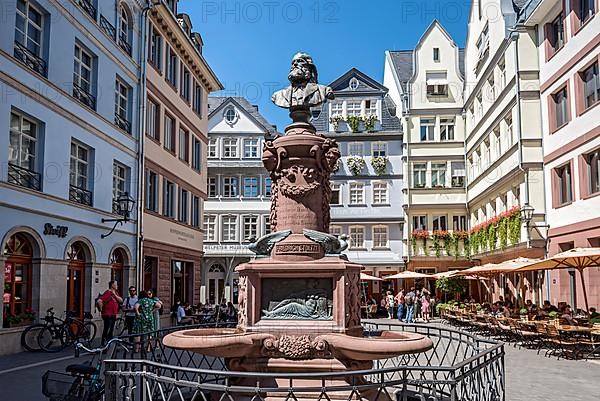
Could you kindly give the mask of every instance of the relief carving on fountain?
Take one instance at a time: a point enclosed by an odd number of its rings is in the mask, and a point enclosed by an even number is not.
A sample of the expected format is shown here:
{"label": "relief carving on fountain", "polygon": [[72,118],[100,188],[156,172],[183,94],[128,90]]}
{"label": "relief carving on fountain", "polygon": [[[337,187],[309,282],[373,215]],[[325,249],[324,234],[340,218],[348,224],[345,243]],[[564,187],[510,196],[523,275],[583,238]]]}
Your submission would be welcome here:
{"label": "relief carving on fountain", "polygon": [[267,357],[283,358],[291,360],[305,360],[317,358],[331,358],[331,351],[328,343],[324,340],[317,337],[314,340],[308,335],[295,336],[291,335],[283,335],[278,338],[273,337],[264,340],[261,354]]}

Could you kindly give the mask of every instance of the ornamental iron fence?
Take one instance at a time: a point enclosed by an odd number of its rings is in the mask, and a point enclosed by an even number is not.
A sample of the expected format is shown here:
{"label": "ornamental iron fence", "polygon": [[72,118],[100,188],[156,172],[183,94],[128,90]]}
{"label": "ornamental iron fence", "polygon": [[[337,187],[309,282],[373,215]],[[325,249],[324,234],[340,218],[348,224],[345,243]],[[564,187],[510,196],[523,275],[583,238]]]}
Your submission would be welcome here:
{"label": "ornamental iron fence", "polygon": [[377,336],[383,330],[394,330],[424,334],[433,340],[433,348],[425,352],[375,361],[372,369],[359,371],[327,373],[261,373],[228,371],[222,358],[214,358],[191,352],[164,347],[160,339],[172,329],[138,338],[138,352],[118,353],[105,360],[106,401],[254,401],[275,399],[283,400],[354,400],[451,401],[505,401],[504,351],[503,344],[444,326],[390,323],[382,324],[367,322],[364,326],[366,336]]}

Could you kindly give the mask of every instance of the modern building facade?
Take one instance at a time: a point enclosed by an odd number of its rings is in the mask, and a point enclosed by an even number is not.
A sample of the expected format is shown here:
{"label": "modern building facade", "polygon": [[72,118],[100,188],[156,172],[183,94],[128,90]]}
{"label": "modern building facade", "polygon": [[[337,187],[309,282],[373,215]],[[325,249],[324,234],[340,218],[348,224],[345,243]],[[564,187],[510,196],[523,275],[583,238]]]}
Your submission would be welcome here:
{"label": "modern building facade", "polygon": [[0,262],[5,266],[0,282],[4,288],[2,326],[0,330],[0,353],[19,350],[19,328],[5,328],[45,316],[45,310],[53,306],[58,315],[69,309],[82,316],[85,311],[93,311],[93,299],[106,288],[109,280],[118,279],[123,287],[135,281],[136,233],[135,212],[129,217],[134,220],[120,226],[108,237],[103,237],[113,226],[101,220],[120,218],[115,200],[125,194],[137,199],[137,157],[139,149],[138,133],[140,121],[139,109],[133,106],[140,93],[140,26],[143,4],[139,1],[100,2],[74,1],[62,2],[15,0],[3,3],[4,20],[0,27],[0,79],[3,89],[3,100],[0,104],[0,122],[3,126],[0,137],[0,250]]}
{"label": "modern building facade", "polygon": [[208,97],[209,113],[208,181],[208,200],[205,204],[204,226],[205,238],[202,280],[200,298],[203,303],[217,304],[223,299],[238,304],[238,276],[234,268],[240,264],[249,261],[253,254],[246,248],[249,243],[271,232],[269,220],[271,200],[271,180],[261,160],[263,144],[266,138],[277,136],[276,129],[260,114],[258,107],[251,104],[243,97]]}
{"label": "modern building facade", "polygon": [[196,33],[188,16],[177,12],[177,1],[161,2],[150,10],[149,15],[147,63],[147,92],[144,149],[144,209],[142,229],[143,241],[143,270],[140,275],[143,289],[155,288],[166,310],[176,301],[196,303],[200,300],[201,267],[203,240],[201,225],[203,218],[203,204],[207,197],[207,174],[206,155],[208,140],[208,116],[207,97],[210,92],[223,88],[202,55],[203,42],[200,34]]}
{"label": "modern building facade", "polygon": [[[549,254],[553,255],[572,248],[600,246],[600,221],[598,213],[600,209],[600,158],[600,122],[598,115],[600,100],[600,20],[595,16],[598,12],[598,1],[534,1],[529,4],[523,25],[536,30],[544,145],[544,180],[547,188],[546,205],[549,227]],[[550,272],[549,279],[550,294],[544,296],[555,304],[559,301],[569,300],[572,306],[584,307],[583,298],[577,298],[575,294],[582,294],[581,281],[577,272],[564,270]],[[588,268],[584,272],[590,306],[600,305],[600,294],[597,289],[597,284],[600,280],[600,268]]]}
{"label": "modern building facade", "polygon": [[[337,172],[331,178],[332,191],[330,232],[335,235],[345,234],[349,236],[350,242],[347,254],[350,260],[363,264],[366,268],[365,272],[380,277],[396,273],[404,269],[402,246],[402,235],[404,220],[402,188],[404,176],[402,163],[403,149],[402,143],[403,133],[399,118],[395,116],[397,106],[388,93],[388,89],[367,75],[354,68],[329,84],[335,95],[335,99],[327,103],[321,108],[313,111],[313,123],[319,132],[337,141],[342,155]],[[372,294],[377,298],[388,289],[396,291],[394,280],[379,283],[365,282],[364,295]]]}
{"label": "modern building facade", "polygon": [[384,84],[390,88],[390,95],[396,103],[402,105],[401,114],[405,132],[403,170],[408,172],[404,181],[404,206],[407,221],[403,233],[404,255],[408,256],[407,269],[429,274],[464,268],[470,266],[465,246],[465,239],[468,233],[468,216],[466,204],[464,140],[465,132],[463,113],[464,61],[464,50],[459,48],[438,21],[434,21],[422,36],[414,50],[385,52]]}

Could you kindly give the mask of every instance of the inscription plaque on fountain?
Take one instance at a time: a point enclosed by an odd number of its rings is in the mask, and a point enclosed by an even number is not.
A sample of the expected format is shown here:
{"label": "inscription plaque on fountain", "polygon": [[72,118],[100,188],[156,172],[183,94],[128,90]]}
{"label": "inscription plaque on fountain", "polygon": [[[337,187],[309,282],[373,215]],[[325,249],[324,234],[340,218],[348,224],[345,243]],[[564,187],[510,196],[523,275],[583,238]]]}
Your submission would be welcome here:
{"label": "inscription plaque on fountain", "polygon": [[261,318],[269,320],[300,320],[307,319],[328,320],[332,320],[333,298],[333,282],[331,278],[311,278],[307,279],[301,278],[279,279],[281,278],[264,278],[262,282]]}

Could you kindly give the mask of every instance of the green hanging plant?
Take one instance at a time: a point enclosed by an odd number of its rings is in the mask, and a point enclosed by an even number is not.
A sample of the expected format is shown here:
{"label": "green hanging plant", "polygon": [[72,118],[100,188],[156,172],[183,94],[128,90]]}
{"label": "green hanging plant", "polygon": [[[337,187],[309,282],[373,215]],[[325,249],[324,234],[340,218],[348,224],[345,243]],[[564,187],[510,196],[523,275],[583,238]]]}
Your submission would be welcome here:
{"label": "green hanging plant", "polygon": [[356,133],[359,132],[360,124],[362,120],[363,120],[361,116],[347,116],[346,118],[346,122],[347,122],[350,128],[352,133]]}
{"label": "green hanging plant", "polygon": [[429,256],[429,250],[427,246],[427,239],[424,238],[423,240],[423,244],[424,254],[425,256]]}
{"label": "green hanging plant", "polygon": [[464,257],[469,259],[471,257],[470,246],[470,239],[469,237],[465,237],[463,241],[463,247]]}
{"label": "green hanging plant", "polygon": [[[449,236],[448,237],[444,239],[444,247],[446,254],[446,256],[452,256],[452,249],[454,249],[454,244],[457,243],[456,239],[453,234],[449,234]],[[456,251],[455,254],[456,256]]]}
{"label": "green hanging plant", "polygon": [[508,222],[509,218],[507,217],[502,217],[499,223],[498,228],[498,235],[500,248],[501,250],[505,250],[507,246],[508,234]]}
{"label": "green hanging plant", "polygon": [[362,171],[366,164],[366,163],[363,157],[357,156],[350,156],[347,160],[348,169],[349,168],[353,175],[359,175]]}
{"label": "green hanging plant", "polygon": [[376,174],[380,176],[386,173],[387,169],[388,158],[385,156],[376,156],[378,157],[373,157],[371,160],[371,164]]}
{"label": "green hanging plant", "polygon": [[496,224],[491,224],[488,228],[488,248],[490,251],[496,249],[497,239],[497,228]]}
{"label": "green hanging plant", "polygon": [[365,129],[368,133],[374,132],[375,125],[378,120],[376,115],[374,114],[369,114],[363,118]]}
{"label": "green hanging plant", "polygon": [[433,236],[433,246],[435,253],[435,255],[438,259],[440,256],[441,247],[440,245],[440,241],[439,237],[435,234],[435,230]]}
{"label": "green hanging plant", "polygon": [[508,233],[509,239],[511,244],[514,245],[520,242],[521,234],[521,225],[522,225],[520,213],[518,211],[510,216]]}
{"label": "green hanging plant", "polygon": [[417,244],[416,237],[414,235],[410,235],[412,236],[410,237],[413,254],[413,256],[417,254]]}

